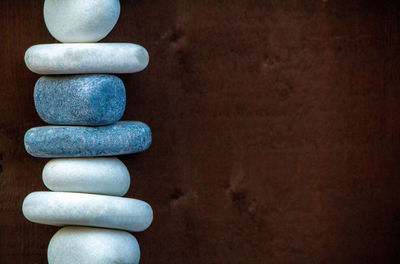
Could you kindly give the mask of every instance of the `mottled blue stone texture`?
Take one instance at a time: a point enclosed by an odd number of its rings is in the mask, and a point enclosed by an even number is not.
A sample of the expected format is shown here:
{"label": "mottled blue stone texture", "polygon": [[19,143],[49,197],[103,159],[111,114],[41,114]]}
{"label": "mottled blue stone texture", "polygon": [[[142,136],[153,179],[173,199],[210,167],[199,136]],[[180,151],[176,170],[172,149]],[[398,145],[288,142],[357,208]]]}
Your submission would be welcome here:
{"label": "mottled blue stone texture", "polygon": [[45,126],[32,128],[26,132],[24,141],[26,150],[30,155],[37,157],[49,158],[64,157],[81,157],[104,156],[110,156],[127,154],[144,151],[151,145],[151,132],[149,127],[145,124],[141,122],[131,121],[121,121],[114,124],[106,126],[91,127],[77,126]]}
{"label": "mottled blue stone texture", "polygon": [[41,119],[47,123],[57,125],[82,125],[95,126],[112,124],[120,120],[124,112],[126,103],[126,97],[124,84],[118,77],[111,75],[99,75],[45,76],[41,77],[36,83],[34,91],[34,101],[36,109]]}

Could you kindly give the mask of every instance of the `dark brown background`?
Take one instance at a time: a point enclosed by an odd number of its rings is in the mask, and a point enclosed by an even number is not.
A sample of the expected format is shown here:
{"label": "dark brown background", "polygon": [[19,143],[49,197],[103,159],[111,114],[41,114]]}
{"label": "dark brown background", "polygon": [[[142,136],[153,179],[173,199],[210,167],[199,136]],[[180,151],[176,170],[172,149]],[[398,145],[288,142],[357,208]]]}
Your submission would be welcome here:
{"label": "dark brown background", "polygon": [[[153,130],[153,146],[145,153],[121,157],[133,175],[133,186],[127,196],[145,200],[154,207],[154,224],[146,231],[136,235],[141,246],[143,263],[399,263],[400,228],[400,5],[397,1],[271,0],[182,0],[178,1],[122,0],[121,18],[105,42],[135,42],[147,47],[151,58],[149,67],[141,73],[121,76],[127,87],[128,104],[124,119],[145,121]],[[33,86],[39,76],[32,73],[24,66],[23,56],[26,49],[33,44],[55,42],[46,30],[42,17],[42,1],[22,0],[0,0],[0,226],[0,263],[45,263],[48,240],[59,228],[29,223],[21,214],[21,203],[29,192],[46,189],[41,181],[41,170],[47,160],[30,157],[23,149],[23,135],[28,128],[44,124],[35,113],[32,96]]]}

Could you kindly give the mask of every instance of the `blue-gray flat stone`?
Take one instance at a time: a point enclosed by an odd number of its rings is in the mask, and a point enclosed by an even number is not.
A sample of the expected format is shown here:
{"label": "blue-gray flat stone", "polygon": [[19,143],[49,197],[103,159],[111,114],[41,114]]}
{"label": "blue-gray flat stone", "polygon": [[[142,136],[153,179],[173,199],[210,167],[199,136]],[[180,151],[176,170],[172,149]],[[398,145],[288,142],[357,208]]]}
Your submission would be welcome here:
{"label": "blue-gray flat stone", "polygon": [[34,91],[34,100],[36,109],[42,120],[50,124],[61,125],[83,125],[94,126],[111,124],[121,119],[125,109],[126,99],[124,83],[118,77],[110,75],[74,75],[70,76],[43,76],[36,83]]}
{"label": "blue-gray flat stone", "polygon": [[112,125],[96,127],[68,126],[45,126],[32,128],[26,132],[24,140],[26,151],[33,156],[38,157],[50,158],[54,157],[82,157],[105,156],[121,155],[144,151],[151,145],[151,132],[149,127],[145,123],[134,121],[121,121]]}

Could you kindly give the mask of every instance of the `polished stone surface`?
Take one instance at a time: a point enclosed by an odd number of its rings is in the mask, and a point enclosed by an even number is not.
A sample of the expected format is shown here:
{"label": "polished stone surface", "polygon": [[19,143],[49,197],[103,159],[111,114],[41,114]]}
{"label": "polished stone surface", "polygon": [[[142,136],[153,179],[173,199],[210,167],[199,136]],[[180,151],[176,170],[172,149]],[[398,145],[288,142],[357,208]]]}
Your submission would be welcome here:
{"label": "polished stone surface", "polygon": [[46,0],[44,3],[44,11],[43,9],[44,20],[47,27],[52,36],[61,42],[96,42],[106,37],[116,24],[120,14],[120,5],[119,0]]}
{"label": "polished stone surface", "polygon": [[124,231],[89,227],[78,227],[68,226],[60,229],[51,239],[48,248],[47,255],[49,264],[72,264],[76,263],[83,264],[135,264],[139,263],[140,257],[140,247],[135,237],[129,233]]}
{"label": "polished stone surface", "polygon": [[145,48],[139,45],[130,43],[72,43],[68,44],[42,44],[33,46],[28,49],[25,54],[25,64],[30,70],[38,74],[73,74],[96,73],[132,73],[141,71],[148,65],[149,59],[149,55]]}
{"label": "polished stone surface", "polygon": [[102,194],[108,195],[121,196],[125,195],[129,188],[130,184],[130,174],[123,162],[116,158],[64,158],[50,160],[44,167],[42,175],[43,181],[46,187],[53,191],[59,191],[76,192]]}
{"label": "polished stone surface", "polygon": [[22,208],[24,216],[32,222],[43,224],[59,226],[72,225],[100,227],[126,230],[136,232],[143,231],[149,227],[153,218],[153,214],[151,206],[143,201],[135,199],[111,196],[103,195],[65,192],[32,192],[24,200]]}
{"label": "polished stone surface", "polygon": [[[155,223],[137,238],[142,249],[141,264],[162,264],[169,260],[176,264],[241,263],[245,264],[312,263],[322,264],[395,263],[399,260],[400,214],[400,0],[376,1],[245,0],[241,1],[140,1],[121,0],[121,18],[105,41],[139,41],[149,50],[151,63],[144,73],[122,76],[127,89],[127,119],[147,121],[154,133],[154,145],[144,154],[122,157],[134,170],[133,186],[143,199],[150,201],[155,213]],[[29,43],[39,43],[51,38],[43,24],[41,10],[44,1],[22,0],[0,0],[2,39],[0,43],[1,93],[0,149],[2,170],[0,174],[1,196],[0,264],[45,263],[44,251],[56,228],[35,225],[21,219],[19,204],[28,191],[38,189],[43,160],[30,158],[22,148],[21,130],[40,124],[32,102],[34,78],[21,64],[21,55]]]}
{"label": "polished stone surface", "polygon": [[38,157],[54,158],[59,157],[82,157],[105,156],[110,156],[127,154],[144,151],[151,145],[151,133],[150,129],[146,124],[136,121],[121,121],[108,126],[91,127],[75,126],[46,126],[31,128],[26,132],[24,140],[26,151],[33,156]]}
{"label": "polished stone surface", "polygon": [[96,74],[92,75],[53,76],[42,76],[36,83],[34,90],[34,102],[37,111],[42,120],[50,124],[61,125],[81,125],[94,126],[111,124],[120,120],[124,112],[126,103],[126,97],[124,84],[117,76],[109,75]]}

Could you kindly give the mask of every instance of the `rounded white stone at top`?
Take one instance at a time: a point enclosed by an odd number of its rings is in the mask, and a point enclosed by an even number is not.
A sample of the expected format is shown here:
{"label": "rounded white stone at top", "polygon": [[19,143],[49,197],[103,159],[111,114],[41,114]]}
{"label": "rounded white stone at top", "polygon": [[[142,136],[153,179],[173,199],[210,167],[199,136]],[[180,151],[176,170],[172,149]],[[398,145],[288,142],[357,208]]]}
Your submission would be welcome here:
{"label": "rounded white stone at top", "polygon": [[49,264],[70,264],[74,263],[87,264],[112,264],[116,263],[123,264],[135,264],[139,263],[140,255],[140,250],[139,245],[135,237],[129,233],[124,231],[97,228],[83,227],[75,227],[69,226],[61,229],[51,238],[47,252]]}
{"label": "rounded white stone at top", "polygon": [[25,198],[22,206],[22,210],[25,217],[32,222],[50,225],[60,226],[71,225],[100,227],[124,230],[138,232],[143,231],[149,227],[153,218],[153,214],[151,206],[145,202],[140,200],[128,198],[94,194],[63,192],[49,192],[35,192],[31,193]]}
{"label": "rounded white stone at top", "polygon": [[47,188],[53,191],[79,192],[121,196],[125,195],[129,188],[130,184],[130,175],[128,170],[124,164],[118,158],[65,158],[63,159],[54,159],[49,161],[44,167],[42,175],[43,181]]}
{"label": "rounded white stone at top", "polygon": [[120,14],[120,5],[119,0],[45,0],[43,13],[46,26],[52,36],[62,42],[96,42],[106,37],[116,24]]}
{"label": "rounded white stone at top", "polygon": [[29,48],[25,54],[25,62],[28,68],[32,71],[39,74],[73,74],[96,73],[133,73],[143,70],[148,65],[149,59],[149,55],[145,48],[139,45],[130,43],[70,43],[68,44],[45,44],[35,45]]}

